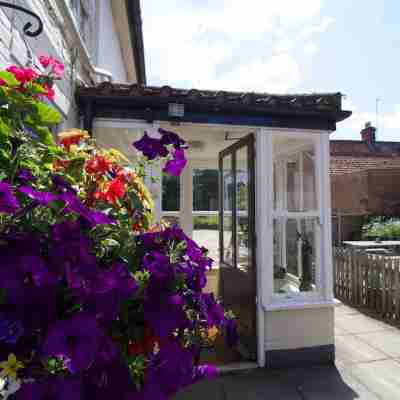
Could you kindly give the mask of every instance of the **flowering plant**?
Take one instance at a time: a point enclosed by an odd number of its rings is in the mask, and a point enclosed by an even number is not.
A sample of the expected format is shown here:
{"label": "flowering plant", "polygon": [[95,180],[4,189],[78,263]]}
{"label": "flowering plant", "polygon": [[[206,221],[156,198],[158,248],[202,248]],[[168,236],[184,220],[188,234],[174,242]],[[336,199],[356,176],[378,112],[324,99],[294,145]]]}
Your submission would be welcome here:
{"label": "flowering plant", "polygon": [[[21,399],[108,399],[113,396],[125,400],[150,399],[167,399],[183,387],[205,377],[216,375],[216,368],[197,364],[201,344],[206,330],[217,327],[223,329],[230,344],[236,341],[234,318],[225,318],[224,311],[211,294],[202,292],[206,282],[206,270],[213,264],[205,249],[201,248],[175,225],[163,228],[154,225],[152,199],[145,185],[142,164],[132,167],[127,159],[115,150],[98,149],[87,132],[76,129],[62,132],[57,146],[49,129],[60,121],[58,113],[42,101],[44,97],[52,97],[51,90],[63,69],[58,61],[44,57],[39,60],[47,72],[42,75],[39,70],[13,67],[1,72],[0,106],[0,396]],[[178,176],[186,164],[184,153],[185,142],[173,132],[159,130],[160,138],[151,138],[147,135],[133,144],[148,160],[165,159],[164,171]]]}

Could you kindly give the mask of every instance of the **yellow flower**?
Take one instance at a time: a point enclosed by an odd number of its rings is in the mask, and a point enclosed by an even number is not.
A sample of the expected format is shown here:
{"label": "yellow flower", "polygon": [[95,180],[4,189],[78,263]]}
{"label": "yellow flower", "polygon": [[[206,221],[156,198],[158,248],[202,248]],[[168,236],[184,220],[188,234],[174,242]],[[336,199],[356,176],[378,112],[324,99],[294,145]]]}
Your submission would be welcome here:
{"label": "yellow flower", "polygon": [[122,153],[119,150],[112,148],[108,150],[108,154],[116,161],[122,161],[126,163],[130,163],[129,159]]}
{"label": "yellow flower", "polygon": [[11,353],[8,357],[8,360],[0,363],[0,368],[1,370],[0,375],[2,376],[9,377],[15,379],[17,378],[17,371],[20,369],[24,368],[24,364],[22,362],[18,361],[15,355]]}

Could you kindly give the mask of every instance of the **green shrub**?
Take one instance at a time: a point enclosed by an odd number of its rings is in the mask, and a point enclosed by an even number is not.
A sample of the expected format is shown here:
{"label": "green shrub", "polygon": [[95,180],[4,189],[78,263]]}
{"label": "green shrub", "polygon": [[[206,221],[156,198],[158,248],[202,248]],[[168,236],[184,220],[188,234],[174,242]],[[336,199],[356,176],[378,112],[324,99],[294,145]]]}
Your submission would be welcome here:
{"label": "green shrub", "polygon": [[392,218],[388,219],[384,217],[376,217],[371,220],[362,227],[362,235],[363,239],[378,239],[383,240],[396,239],[400,239],[400,219]]}

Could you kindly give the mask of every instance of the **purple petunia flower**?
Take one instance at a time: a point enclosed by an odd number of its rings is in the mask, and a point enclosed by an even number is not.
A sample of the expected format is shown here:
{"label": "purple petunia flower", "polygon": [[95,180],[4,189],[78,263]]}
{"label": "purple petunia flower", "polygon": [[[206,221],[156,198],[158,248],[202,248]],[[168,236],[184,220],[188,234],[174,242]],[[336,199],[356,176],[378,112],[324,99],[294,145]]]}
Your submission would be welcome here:
{"label": "purple petunia flower", "polygon": [[56,278],[50,273],[46,264],[38,255],[27,254],[27,255],[10,254],[1,258],[1,263],[5,262],[0,269],[0,280],[2,288],[6,289],[8,299],[13,305],[28,304],[35,298],[38,293],[45,291],[56,283]]}
{"label": "purple petunia flower", "polygon": [[68,191],[60,194],[59,198],[65,202],[67,206],[65,211],[68,213],[73,212],[79,215],[85,221],[89,224],[89,227],[93,227],[97,225],[104,224],[111,224],[115,223],[115,221],[102,212],[89,209],[84,205],[74,193]]}
{"label": "purple petunia flower", "polygon": [[0,343],[2,342],[8,344],[16,344],[19,338],[23,335],[24,331],[23,325],[16,315],[10,313],[0,312]]}
{"label": "purple petunia flower", "polygon": [[48,192],[45,192],[37,191],[32,188],[28,186],[23,186],[18,189],[19,192],[24,194],[33,200],[42,205],[46,205],[51,202],[59,199],[58,198],[58,197],[52,193]]}
{"label": "purple petunia flower", "polygon": [[149,136],[146,131],[141,139],[132,143],[135,148],[143,153],[149,160],[153,160],[158,157],[165,157],[168,155],[168,151],[160,139],[153,138]]}
{"label": "purple petunia flower", "polygon": [[16,176],[17,180],[22,184],[26,185],[27,183],[36,181],[37,179],[32,173],[29,169],[25,168],[20,168],[17,173]]}
{"label": "purple petunia flower", "polygon": [[175,149],[179,149],[183,147],[186,143],[180,136],[175,133],[161,128],[159,128],[158,131],[161,135],[161,140],[162,144],[167,145],[173,145]]}
{"label": "purple petunia flower", "polygon": [[186,165],[187,161],[185,157],[184,152],[182,149],[176,149],[173,154],[173,159],[167,161],[163,169],[163,171],[169,174],[175,176],[179,176]]}
{"label": "purple petunia flower", "polygon": [[178,342],[174,340],[170,340],[161,347],[159,352],[152,361],[148,369],[147,384],[159,390],[168,398],[182,388],[192,383],[195,375],[193,356],[189,348],[185,348]]}
{"label": "purple petunia flower", "polygon": [[144,318],[146,322],[152,329],[156,335],[162,338],[168,337],[176,328],[186,328],[189,323],[185,312],[183,308],[184,304],[184,300],[181,296],[164,293],[148,291],[147,298],[144,302]]}
{"label": "purple petunia flower", "polygon": [[0,212],[11,214],[17,211],[17,209],[21,206],[11,190],[13,189],[11,185],[5,182],[0,182]]}
{"label": "purple petunia flower", "polygon": [[47,357],[54,356],[61,356],[67,360],[67,367],[71,373],[80,373],[87,369],[94,361],[100,346],[101,332],[97,325],[96,319],[91,315],[85,312],[75,313],[70,320],[65,320],[57,322],[50,330],[47,337],[42,350],[43,356]]}
{"label": "purple petunia flower", "polygon": [[110,269],[98,269],[95,265],[83,267],[79,266],[68,273],[67,277],[69,285],[78,295],[82,299],[85,310],[90,312],[105,323],[113,321],[117,318],[121,303],[125,299],[134,295],[138,287],[137,283],[129,271],[126,265],[117,263],[113,265]]}
{"label": "purple petunia flower", "polygon": [[216,366],[212,365],[200,365],[196,367],[195,367],[193,380],[192,384],[200,380],[205,379],[212,379],[218,376],[218,369]]}
{"label": "purple petunia flower", "polygon": [[59,175],[53,175],[51,178],[54,185],[56,189],[62,192],[66,192],[65,191],[74,193],[75,194],[77,193],[75,189],[62,177]]}
{"label": "purple petunia flower", "polygon": [[18,392],[17,399],[20,400],[49,400],[47,399],[56,400],[84,400],[82,393],[82,384],[80,379],[51,376],[46,379],[38,381],[24,383]]}
{"label": "purple petunia flower", "polygon": [[204,315],[207,323],[207,327],[219,326],[224,320],[224,312],[222,306],[216,302],[213,293],[200,293],[200,298],[201,308]]}
{"label": "purple petunia flower", "polygon": [[69,278],[69,274],[77,268],[84,269],[90,271],[96,264],[96,258],[94,254],[91,254],[91,240],[81,232],[81,225],[79,221],[64,221],[64,222],[54,225],[52,231],[52,237],[54,241],[50,248],[48,257],[52,270],[61,278],[66,272]]}
{"label": "purple petunia flower", "polygon": [[133,390],[134,386],[129,370],[125,362],[115,352],[110,359],[97,358],[91,367],[85,374],[84,378],[85,390],[85,399],[108,400],[112,398],[119,399],[127,399],[126,394]]}

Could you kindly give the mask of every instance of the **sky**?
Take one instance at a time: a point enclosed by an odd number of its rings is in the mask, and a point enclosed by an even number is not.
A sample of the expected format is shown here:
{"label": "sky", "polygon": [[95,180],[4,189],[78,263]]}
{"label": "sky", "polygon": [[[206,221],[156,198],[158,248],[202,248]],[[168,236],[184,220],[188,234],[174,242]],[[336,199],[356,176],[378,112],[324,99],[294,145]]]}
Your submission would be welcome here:
{"label": "sky", "polygon": [[[371,121],[373,125],[378,127],[377,140],[400,141],[400,0],[167,0],[141,0],[147,79],[149,85],[167,85],[184,88],[284,93],[339,92],[344,93],[342,108],[354,112],[350,118],[338,124],[332,139],[359,139],[361,130],[366,122]],[[375,112],[378,98],[378,114]]]}

